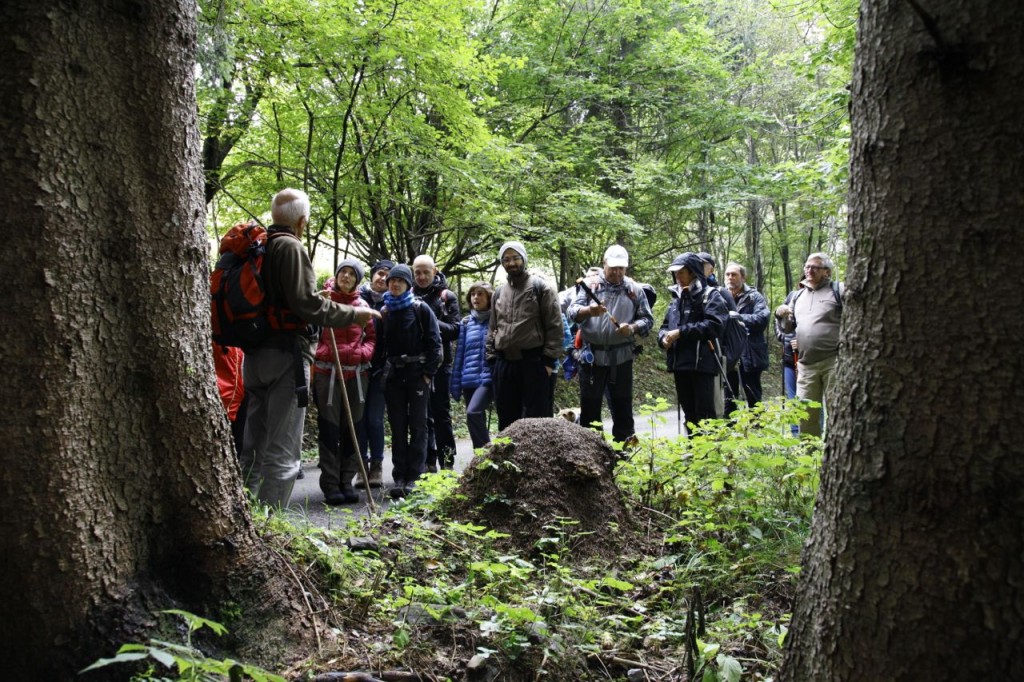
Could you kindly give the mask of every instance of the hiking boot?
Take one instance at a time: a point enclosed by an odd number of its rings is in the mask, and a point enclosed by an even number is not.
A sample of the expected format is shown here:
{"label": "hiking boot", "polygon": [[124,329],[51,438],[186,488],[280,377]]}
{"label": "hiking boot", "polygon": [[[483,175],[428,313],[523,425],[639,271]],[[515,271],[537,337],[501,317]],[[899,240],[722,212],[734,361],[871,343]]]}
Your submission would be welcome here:
{"label": "hiking boot", "polygon": [[300,465],[300,469],[296,477],[297,481],[305,478],[305,475],[303,470]]}
{"label": "hiking boot", "polygon": [[400,499],[406,497],[406,486],[408,485],[405,481],[395,480],[392,488],[388,492],[389,496],[394,500]]}
{"label": "hiking boot", "polygon": [[382,462],[378,461],[370,462],[369,469],[369,488],[382,488]]}
{"label": "hiking boot", "polygon": [[353,504],[359,502],[359,494],[351,487],[344,487],[339,490],[325,495],[325,503],[330,506],[335,506]]}

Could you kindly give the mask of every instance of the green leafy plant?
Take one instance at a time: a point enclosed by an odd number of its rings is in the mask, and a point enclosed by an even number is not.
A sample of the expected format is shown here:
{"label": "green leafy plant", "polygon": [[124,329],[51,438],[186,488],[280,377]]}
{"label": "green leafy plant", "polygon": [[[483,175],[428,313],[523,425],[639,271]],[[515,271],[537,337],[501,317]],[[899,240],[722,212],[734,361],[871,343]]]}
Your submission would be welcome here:
{"label": "green leafy plant", "polygon": [[[181,617],[187,625],[186,641],[182,644],[152,639],[146,644],[129,643],[121,646],[116,655],[110,658],[101,658],[80,672],[83,673],[116,664],[139,664],[150,661],[166,669],[176,669],[180,681],[194,682],[227,678],[234,680],[250,679],[256,682],[286,682],[286,678],[266,671],[259,667],[242,663],[229,659],[220,660],[207,657],[193,645],[193,634],[204,627],[219,636],[228,632],[223,625],[182,610],[168,610],[160,612]],[[133,676],[133,680],[167,679],[156,675],[156,666],[150,665],[146,670]]]}

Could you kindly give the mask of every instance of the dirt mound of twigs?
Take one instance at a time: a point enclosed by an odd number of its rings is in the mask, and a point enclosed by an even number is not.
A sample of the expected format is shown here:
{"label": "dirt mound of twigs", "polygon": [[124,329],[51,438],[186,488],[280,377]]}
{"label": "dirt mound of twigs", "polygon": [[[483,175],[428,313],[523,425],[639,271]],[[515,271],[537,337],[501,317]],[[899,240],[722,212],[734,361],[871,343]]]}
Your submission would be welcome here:
{"label": "dirt mound of twigs", "polygon": [[465,469],[460,486],[447,511],[454,517],[473,521],[509,535],[507,543],[528,553],[536,549],[543,550],[541,539],[558,538],[570,541],[573,557],[615,556],[630,531],[630,517],[612,473],[617,458],[615,452],[598,433],[562,419],[521,419],[496,435],[494,445],[482,455],[477,455]]}

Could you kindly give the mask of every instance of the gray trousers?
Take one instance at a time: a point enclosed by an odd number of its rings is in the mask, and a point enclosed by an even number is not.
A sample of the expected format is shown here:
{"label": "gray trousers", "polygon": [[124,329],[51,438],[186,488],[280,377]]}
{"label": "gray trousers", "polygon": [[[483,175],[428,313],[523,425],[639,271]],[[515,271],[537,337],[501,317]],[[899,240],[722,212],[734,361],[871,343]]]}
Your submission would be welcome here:
{"label": "gray trousers", "polygon": [[[274,507],[284,507],[288,503],[296,477],[300,469],[301,443],[306,408],[298,408],[295,392],[294,357],[292,351],[267,348],[246,352],[243,364],[243,380],[248,400],[248,407],[242,452],[238,455],[246,488],[261,502]],[[309,372],[308,363],[304,368],[307,378]]]}

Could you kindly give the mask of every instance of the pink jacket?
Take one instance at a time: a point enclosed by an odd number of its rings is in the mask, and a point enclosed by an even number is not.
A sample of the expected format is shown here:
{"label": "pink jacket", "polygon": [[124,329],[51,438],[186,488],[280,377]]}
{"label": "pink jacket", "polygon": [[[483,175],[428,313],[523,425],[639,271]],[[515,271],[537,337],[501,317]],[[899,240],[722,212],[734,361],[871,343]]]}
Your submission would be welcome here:
{"label": "pink jacket", "polygon": [[[372,358],[376,342],[375,327],[371,322],[364,327],[354,324],[333,329],[341,365],[345,367],[344,376],[346,380],[352,378],[355,373],[347,368],[368,364]],[[330,327],[322,330],[315,354],[317,364],[316,371],[330,373],[329,369],[324,368],[320,363],[326,363],[333,367],[334,363],[334,354],[331,348],[331,338]],[[355,307],[368,307],[367,303],[359,296],[358,289],[350,294],[343,293],[334,289],[334,279],[330,278],[325,285],[325,291],[329,291],[331,300]]]}

